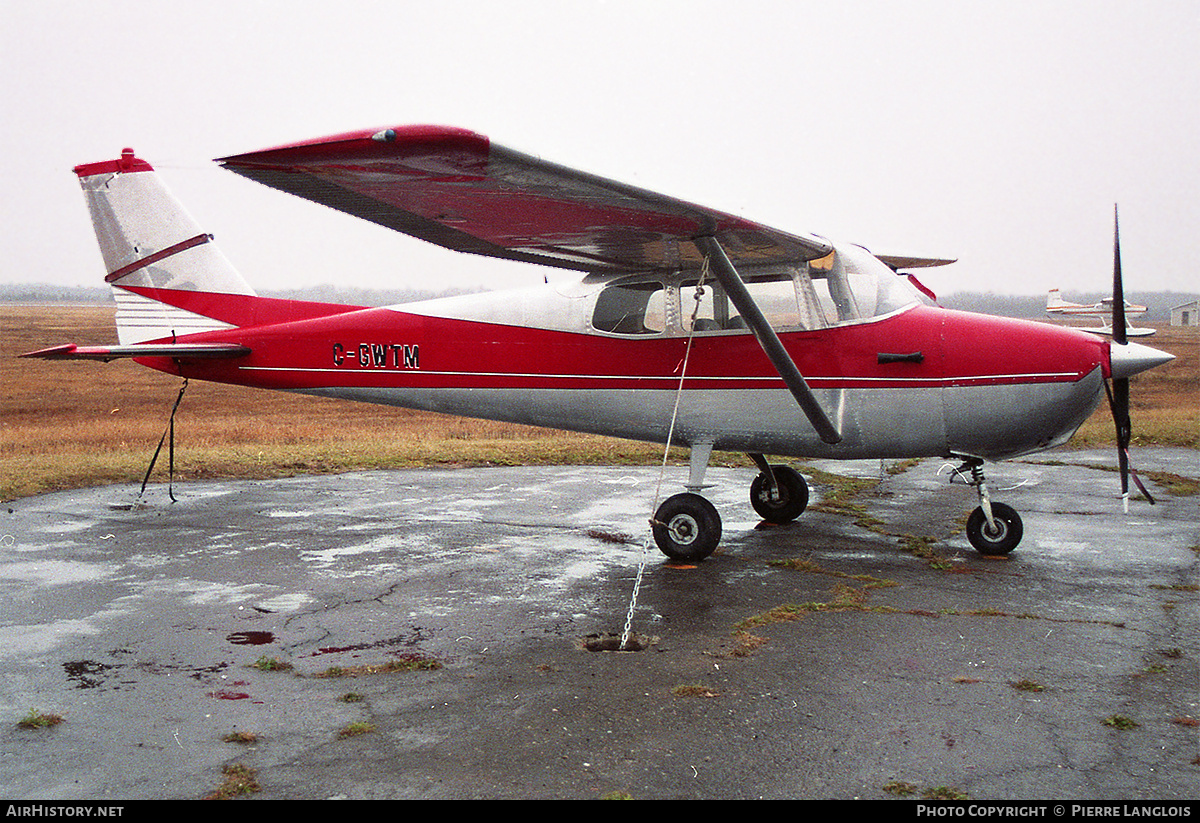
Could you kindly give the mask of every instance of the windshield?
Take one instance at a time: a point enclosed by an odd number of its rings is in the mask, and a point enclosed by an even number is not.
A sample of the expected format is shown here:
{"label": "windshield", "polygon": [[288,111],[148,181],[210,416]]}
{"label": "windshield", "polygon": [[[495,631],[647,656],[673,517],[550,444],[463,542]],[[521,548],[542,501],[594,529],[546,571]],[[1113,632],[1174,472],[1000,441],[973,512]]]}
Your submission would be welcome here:
{"label": "windshield", "polygon": [[912,304],[922,302],[920,296],[906,279],[898,275],[863,248],[856,246],[844,246],[827,256],[809,264],[810,274],[817,298],[831,324],[867,319],[888,314]]}

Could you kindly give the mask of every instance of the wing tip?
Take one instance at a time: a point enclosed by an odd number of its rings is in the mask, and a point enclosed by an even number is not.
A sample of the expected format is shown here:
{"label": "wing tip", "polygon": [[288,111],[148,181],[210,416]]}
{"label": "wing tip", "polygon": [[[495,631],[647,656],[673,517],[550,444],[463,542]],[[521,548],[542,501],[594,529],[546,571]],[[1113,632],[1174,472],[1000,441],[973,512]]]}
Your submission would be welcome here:
{"label": "wing tip", "polygon": [[938,258],[917,256],[880,254],[875,257],[895,271],[903,269],[924,268],[929,268],[945,266],[958,262],[957,258]]}
{"label": "wing tip", "polygon": [[218,158],[214,161],[228,167],[246,164],[301,163],[307,159],[318,159],[326,162],[338,159],[343,155],[359,157],[381,152],[392,153],[398,145],[416,150],[424,146],[445,148],[448,144],[486,153],[490,147],[490,140],[485,136],[465,128],[436,125],[404,125],[363,129],[290,143],[250,152]]}

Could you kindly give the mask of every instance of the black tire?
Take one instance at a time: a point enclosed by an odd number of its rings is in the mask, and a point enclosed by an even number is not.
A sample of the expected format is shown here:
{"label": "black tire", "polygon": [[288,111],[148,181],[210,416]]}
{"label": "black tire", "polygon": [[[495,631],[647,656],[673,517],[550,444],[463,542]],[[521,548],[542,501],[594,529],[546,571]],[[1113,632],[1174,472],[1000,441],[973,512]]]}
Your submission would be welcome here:
{"label": "black tire", "polygon": [[772,500],[766,476],[760,473],[752,482],[750,489],[750,503],[758,515],[768,522],[778,524],[790,522],[799,517],[805,510],[809,499],[809,488],[803,476],[793,468],[783,465],[770,467],[779,491],[778,500]]}
{"label": "black tire", "polygon": [[717,547],[720,541],[722,529],[721,520],[716,508],[706,499],[693,493],[680,493],[669,498],[659,506],[652,524],[652,533],[659,548],[669,558],[679,561],[697,562],[709,556]]}
{"label": "black tire", "polygon": [[989,530],[987,519],[981,507],[977,508],[971,513],[966,526],[967,537],[972,546],[982,555],[993,556],[1006,555],[1016,548],[1023,536],[1023,524],[1020,515],[1010,506],[1000,503],[992,503],[991,508],[996,527],[995,533]]}

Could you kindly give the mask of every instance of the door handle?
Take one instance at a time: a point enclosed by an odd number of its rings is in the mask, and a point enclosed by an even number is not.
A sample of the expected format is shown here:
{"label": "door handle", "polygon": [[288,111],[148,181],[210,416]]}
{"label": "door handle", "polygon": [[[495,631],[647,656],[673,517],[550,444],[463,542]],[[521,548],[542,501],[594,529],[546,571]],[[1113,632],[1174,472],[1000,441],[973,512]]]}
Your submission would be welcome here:
{"label": "door handle", "polygon": [[922,363],[924,360],[924,354],[920,351],[905,354],[895,353],[878,353],[877,360],[879,364],[904,363]]}

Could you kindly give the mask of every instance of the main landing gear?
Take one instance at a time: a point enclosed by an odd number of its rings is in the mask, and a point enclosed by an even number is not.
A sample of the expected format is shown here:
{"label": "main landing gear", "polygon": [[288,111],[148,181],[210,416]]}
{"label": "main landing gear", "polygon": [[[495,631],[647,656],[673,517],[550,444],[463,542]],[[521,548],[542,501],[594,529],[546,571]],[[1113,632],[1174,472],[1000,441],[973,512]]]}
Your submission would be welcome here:
{"label": "main landing gear", "polygon": [[[714,505],[697,493],[703,488],[703,475],[712,448],[693,447],[690,478],[687,491],[670,497],[659,506],[651,523],[652,533],[661,551],[671,559],[686,562],[697,562],[709,556],[718,546],[722,532],[721,519]],[[750,454],[760,472],[750,485],[750,503],[764,521],[777,524],[791,522],[802,514],[808,503],[809,489],[804,477],[794,469],[785,465],[769,465],[762,454]]]}

